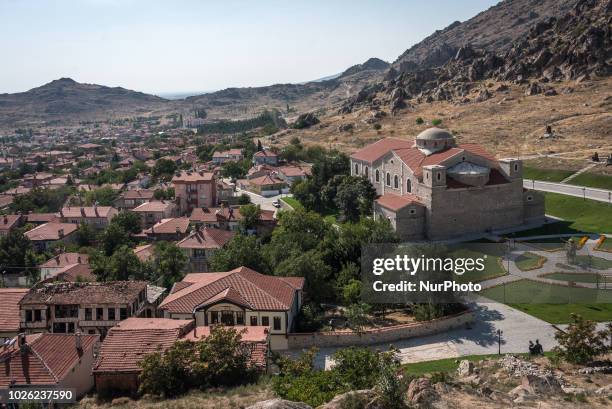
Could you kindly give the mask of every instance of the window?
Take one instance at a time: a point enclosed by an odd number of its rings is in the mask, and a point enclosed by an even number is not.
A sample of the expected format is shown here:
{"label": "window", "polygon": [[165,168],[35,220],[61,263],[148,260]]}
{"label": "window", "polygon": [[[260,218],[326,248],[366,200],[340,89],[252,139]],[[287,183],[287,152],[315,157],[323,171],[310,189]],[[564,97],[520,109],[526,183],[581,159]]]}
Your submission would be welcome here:
{"label": "window", "polygon": [[211,314],[211,322],[212,324],[216,324],[219,323],[219,315],[217,311],[212,311]]}
{"label": "window", "polygon": [[358,164],[355,164],[354,168],[354,172],[357,176],[359,173]]}
{"label": "window", "polygon": [[92,309],[90,308],[85,308],[85,320],[89,321],[92,320]]}
{"label": "window", "polygon": [[394,187],[395,189],[399,189],[399,178],[396,174],[394,177]]}
{"label": "window", "polygon": [[409,212],[409,214],[416,214],[416,210],[414,209],[410,209]]}
{"label": "window", "polygon": [[236,312],[236,325],[243,325],[245,324],[245,320],[244,313],[245,312],[240,311]]}
{"label": "window", "polygon": [[364,170],[364,174],[367,179],[369,176],[369,168],[366,166]]}
{"label": "window", "polygon": [[127,308],[120,308],[120,320],[123,320],[128,318],[128,313]]}
{"label": "window", "polygon": [[375,180],[376,182],[380,182],[380,173],[378,169],[376,169],[375,174]]}
{"label": "window", "polygon": [[115,320],[116,318],[116,312],[115,308],[109,308],[108,311],[108,320]]}
{"label": "window", "polygon": [[406,191],[409,193],[411,192],[411,181],[409,178],[407,181]]}
{"label": "window", "polygon": [[194,249],[193,253],[195,258],[204,258],[205,256],[205,250],[203,249]]}
{"label": "window", "polygon": [[234,313],[231,311],[221,311],[221,322],[226,325],[231,326],[235,325],[234,322]]}
{"label": "window", "polygon": [[437,180],[440,181],[441,179],[441,173],[437,173]]}
{"label": "window", "polygon": [[531,196],[527,196],[527,201],[532,201],[533,199],[533,197]]}
{"label": "window", "polygon": [[42,321],[42,317],[41,310],[34,310],[34,321],[38,322],[41,321]]}
{"label": "window", "polygon": [[31,322],[32,320],[32,310],[26,310],[26,315],[25,313],[26,317],[26,322]]}
{"label": "window", "polygon": [[257,316],[251,316],[250,319],[250,325],[252,326],[256,326],[258,325],[258,321]]}
{"label": "window", "polygon": [[518,171],[518,164],[515,163],[514,166],[514,170],[517,171]]}
{"label": "window", "polygon": [[102,320],[103,318],[103,308],[96,308],[96,320]]}
{"label": "window", "polygon": [[267,326],[271,325],[269,323],[269,317],[265,316],[261,318],[262,324],[262,326]]}
{"label": "window", "polygon": [[55,317],[58,318],[78,318],[78,306],[76,305],[56,305],[55,308]]}
{"label": "window", "polygon": [[387,173],[386,176],[386,184],[387,186],[391,186],[391,177],[390,173]]}
{"label": "window", "polygon": [[281,330],[281,318],[279,317],[274,317],[273,322],[273,329],[276,330]]}

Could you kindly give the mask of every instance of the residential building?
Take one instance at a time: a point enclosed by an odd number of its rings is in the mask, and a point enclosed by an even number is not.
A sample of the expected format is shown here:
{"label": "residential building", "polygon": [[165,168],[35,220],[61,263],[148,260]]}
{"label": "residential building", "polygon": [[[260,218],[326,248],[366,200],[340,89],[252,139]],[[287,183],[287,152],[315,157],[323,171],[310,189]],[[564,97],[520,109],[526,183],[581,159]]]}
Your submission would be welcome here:
{"label": "residential building", "polygon": [[289,191],[287,182],[274,175],[267,175],[247,180],[248,184],[248,190],[258,194],[265,197],[274,196],[284,193],[288,193]]}
{"label": "residential building", "polygon": [[139,260],[143,262],[148,261],[152,259],[154,255],[154,245],[152,244],[148,244],[144,245],[136,246],[133,250],[134,254],[138,257]]}
{"label": "residential building", "polygon": [[26,232],[25,235],[33,244],[38,251],[44,251],[50,249],[53,245],[74,243],[76,239],[76,232],[78,228],[78,224],[57,222],[53,221],[40,225]]}
{"label": "residential building", "polygon": [[212,162],[218,165],[230,161],[239,161],[245,159],[241,149],[231,149],[229,150],[220,152],[216,151],[213,154],[212,158]]}
{"label": "residential building", "polygon": [[235,326],[262,326],[270,328],[270,349],[275,350],[288,349],[287,336],[293,329],[296,317],[302,307],[304,279],[300,277],[281,277],[264,275],[244,266],[227,272],[188,274],[182,281],[175,284],[170,293],[159,306],[165,318],[182,319],[195,319],[197,327],[220,324]]}
{"label": "residential building", "polygon": [[133,190],[128,190],[120,194],[118,198],[115,202],[115,206],[120,210],[130,210],[141,205],[142,204],[154,200],[154,191],[147,189],[135,189]]}
{"label": "residential building", "polygon": [[165,219],[173,218],[176,212],[176,206],[173,202],[164,200],[155,200],[146,202],[130,210],[140,215],[142,220],[142,224],[144,228],[149,228]]}
{"label": "residential building", "polygon": [[216,190],[217,184],[213,173],[184,171],[175,175],[172,180],[175,191],[176,202],[178,207],[179,215],[189,215],[195,207],[214,207],[217,203],[217,194]]}
{"label": "residential building", "polygon": [[544,202],[541,194],[523,188],[522,163],[519,159],[498,159],[477,144],[456,144],[455,139],[449,132],[438,128],[430,128],[420,133],[414,141],[394,138],[386,138],[367,146],[351,155],[351,175],[364,177],[370,181],[380,196],[374,204],[374,218],[388,218],[400,237],[405,240],[436,240],[509,228],[540,221],[544,219]]}
{"label": "residential building", "polygon": [[19,214],[11,214],[5,215],[0,216],[0,237],[8,235],[11,231],[20,226],[23,222],[24,218]]}
{"label": "residential building", "polygon": [[27,188],[31,188],[38,187],[48,184],[49,181],[55,178],[54,174],[43,172],[39,172],[32,174],[24,175],[22,179],[22,185]]}
{"label": "residential building", "polygon": [[[240,206],[231,206],[233,207],[210,208],[198,208],[194,209],[189,219],[197,227],[209,227],[233,231],[237,231],[240,227],[240,221],[242,218],[240,211]],[[270,232],[276,224],[276,220],[274,217],[275,211],[262,209],[260,212],[260,218],[257,227],[257,233]]]}
{"label": "residential building", "polygon": [[20,302],[21,313],[20,318],[22,330],[31,333],[36,332],[73,333],[79,331],[88,334],[101,334],[103,338],[109,329],[121,321],[133,316],[147,315],[146,310],[153,300],[148,299],[148,282],[140,281],[99,282],[63,282],[41,283],[32,288],[23,298]]}
{"label": "residential building", "polygon": [[227,183],[222,180],[218,180],[217,185],[217,198],[219,203],[224,204],[229,204],[233,201],[235,189],[233,185]]}
{"label": "residential building", "polygon": [[80,279],[86,281],[95,281],[95,277],[91,272],[89,265],[89,258],[88,254],[82,253],[62,253],[55,256],[38,266],[40,269],[40,280],[42,281],[55,278],[57,277],[66,281],[76,281]]}
{"label": "residential building", "polygon": [[172,241],[177,241],[186,237],[189,232],[190,222],[189,218],[185,217],[178,218],[173,218],[163,219],[148,229],[142,230],[147,239],[155,241],[159,240]]}
{"label": "residential building", "polygon": [[12,338],[18,334],[20,329],[20,312],[19,303],[23,297],[30,289],[24,288],[0,288],[0,342],[4,342],[5,339]]}
{"label": "residential building", "polygon": [[225,245],[235,234],[234,232],[212,228],[200,228],[193,231],[185,238],[177,243],[177,246],[182,249],[189,258],[189,262],[187,267],[187,271],[192,272],[204,272],[209,271],[209,261],[213,254]]}
{"label": "residential building", "polygon": [[22,216],[25,218],[25,222],[29,224],[40,225],[48,223],[54,221],[59,221],[59,215],[56,213],[29,213]]}
{"label": "residential building", "polygon": [[276,174],[280,179],[285,181],[290,187],[294,182],[304,180],[308,176],[312,174],[310,165],[286,165],[277,168]]}
{"label": "residential building", "polygon": [[109,206],[97,206],[95,205],[86,207],[76,206],[63,207],[59,213],[60,221],[66,223],[83,224],[87,224],[96,229],[103,229],[107,227],[113,217],[117,215],[118,211],[114,208]]}
{"label": "residential building", "polygon": [[270,150],[264,150],[256,152],[253,156],[253,163],[256,165],[261,165],[266,164],[275,166],[278,165],[278,155]]}
{"label": "residential building", "polygon": [[39,389],[74,389],[75,399],[80,399],[94,387],[94,380],[91,370],[94,363],[94,350],[99,346],[99,336],[95,335],[38,333],[29,335],[21,334],[0,350],[0,389],[35,387]]}

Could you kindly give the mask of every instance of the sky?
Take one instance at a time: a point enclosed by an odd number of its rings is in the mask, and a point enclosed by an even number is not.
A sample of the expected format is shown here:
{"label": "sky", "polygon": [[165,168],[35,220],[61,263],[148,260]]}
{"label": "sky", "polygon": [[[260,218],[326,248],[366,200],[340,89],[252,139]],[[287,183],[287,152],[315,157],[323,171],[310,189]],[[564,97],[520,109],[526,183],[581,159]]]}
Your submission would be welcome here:
{"label": "sky", "polygon": [[209,91],[226,88],[304,82],[339,73],[374,56],[392,62],[405,50],[425,37],[457,20],[464,21],[495,4],[497,0],[286,0],[167,0],[0,0],[0,93],[22,92],[62,77],[69,77],[79,82],[118,86],[154,94]]}

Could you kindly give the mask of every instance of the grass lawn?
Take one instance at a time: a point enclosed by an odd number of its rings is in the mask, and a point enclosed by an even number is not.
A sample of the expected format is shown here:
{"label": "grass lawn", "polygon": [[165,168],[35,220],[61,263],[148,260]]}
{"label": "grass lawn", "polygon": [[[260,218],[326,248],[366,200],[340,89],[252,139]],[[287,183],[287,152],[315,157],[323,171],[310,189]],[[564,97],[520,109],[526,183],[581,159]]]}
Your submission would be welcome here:
{"label": "grass lawn", "polygon": [[526,271],[535,269],[539,268],[546,262],[546,258],[530,252],[525,252],[518,257],[515,261],[516,266],[522,271]]}
{"label": "grass lawn", "polygon": [[[564,250],[566,243],[570,238],[570,237],[558,237],[556,238],[539,239],[529,240],[525,240],[521,242],[531,245],[539,250],[549,251],[553,251]],[[577,244],[581,240],[582,236],[571,237]]]}
{"label": "grass lawn", "polygon": [[588,173],[583,173],[570,180],[568,184],[583,186],[608,190],[612,190],[612,176],[603,175],[590,173],[586,172]]}
{"label": "grass lawn", "polygon": [[[500,254],[486,254],[487,257],[484,260],[485,267],[483,271],[474,271],[468,272],[458,277],[456,281],[463,282],[470,282],[468,281],[476,282],[483,281],[508,274],[504,267],[502,267]],[[463,249],[452,252],[453,256],[476,259],[482,257],[482,253],[475,250],[467,249]]]}
{"label": "grass lawn", "polygon": [[291,197],[282,197],[281,200],[290,206],[295,210],[302,209],[304,209],[303,205],[297,200],[295,198]]}
{"label": "grass lawn", "polygon": [[532,179],[551,182],[559,182],[576,172],[568,170],[552,169],[538,168],[525,166],[523,168],[523,177],[527,179]]}
{"label": "grass lawn", "polygon": [[554,273],[549,273],[542,275],[542,277],[555,280],[566,281],[581,283],[595,283],[604,281],[604,277],[598,274],[592,273],[572,273],[556,272]]}
{"label": "grass lawn", "polygon": [[584,255],[576,255],[576,264],[582,266],[589,266],[594,269],[601,270],[612,268],[612,261],[606,259],[601,257]]}
{"label": "grass lawn", "polygon": [[528,280],[520,280],[514,282],[486,289],[481,292],[482,296],[504,303],[550,323],[559,324],[570,323],[570,313],[577,313],[588,319],[596,321],[612,321],[612,290],[604,290],[556,285]]}

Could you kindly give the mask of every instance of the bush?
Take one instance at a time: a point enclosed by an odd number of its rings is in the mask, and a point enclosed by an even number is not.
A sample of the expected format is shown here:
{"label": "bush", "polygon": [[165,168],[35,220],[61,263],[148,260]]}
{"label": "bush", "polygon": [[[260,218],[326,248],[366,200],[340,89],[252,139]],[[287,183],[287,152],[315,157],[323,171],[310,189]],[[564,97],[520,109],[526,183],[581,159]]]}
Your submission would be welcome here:
{"label": "bush", "polygon": [[374,129],[376,130],[380,130],[382,127],[383,126],[379,123],[375,123],[373,126]]}
{"label": "bush", "polygon": [[437,126],[441,125],[442,121],[441,119],[436,119],[432,120],[432,126]]}
{"label": "bush", "polygon": [[424,121],[422,117],[417,117],[416,119],[416,123],[417,125],[421,125],[425,122]]}
{"label": "bush", "polygon": [[572,321],[564,332],[560,330],[556,332],[555,338],[560,345],[553,350],[562,358],[568,362],[578,364],[585,364],[591,361],[596,357],[609,351],[611,347],[606,344],[612,335],[612,326],[609,325],[605,330],[600,331],[596,331],[596,322],[587,320],[576,314],[571,314]]}

